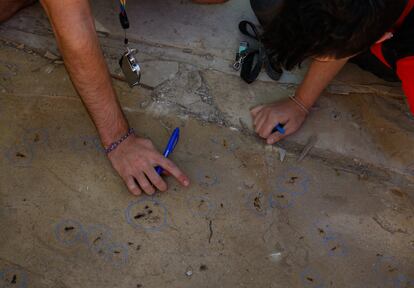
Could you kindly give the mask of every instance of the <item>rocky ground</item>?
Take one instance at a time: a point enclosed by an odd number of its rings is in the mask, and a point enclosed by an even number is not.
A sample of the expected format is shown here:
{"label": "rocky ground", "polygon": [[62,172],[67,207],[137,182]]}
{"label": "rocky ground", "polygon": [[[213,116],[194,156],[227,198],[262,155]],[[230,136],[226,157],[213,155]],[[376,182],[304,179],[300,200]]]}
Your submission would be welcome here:
{"label": "rocky ground", "polygon": [[102,152],[98,136],[68,77],[46,18],[38,5],[30,7],[0,27],[0,287],[336,287],[414,287],[414,119],[409,114],[399,85],[384,82],[350,64],[337,78],[315,107],[301,131],[276,146],[267,146],[252,132],[249,108],[289,96],[293,93],[304,72],[299,70],[285,74],[280,82],[273,82],[263,76],[252,85],[244,84],[230,67],[240,36],[237,31],[238,20],[254,19],[246,1],[233,1],[217,6],[198,6],[186,1],[143,1],[128,4],[133,25],[129,34],[131,46],[139,49],[138,57],[143,68],[143,86],[131,89],[123,80],[116,62],[123,50],[122,33],[117,22],[115,1],[93,1],[98,32],[121,104],[132,126],[162,149],[173,128],[181,127],[182,136],[172,159],[186,171],[192,180],[191,188],[182,189],[171,178],[169,192],[137,198],[130,195]]}

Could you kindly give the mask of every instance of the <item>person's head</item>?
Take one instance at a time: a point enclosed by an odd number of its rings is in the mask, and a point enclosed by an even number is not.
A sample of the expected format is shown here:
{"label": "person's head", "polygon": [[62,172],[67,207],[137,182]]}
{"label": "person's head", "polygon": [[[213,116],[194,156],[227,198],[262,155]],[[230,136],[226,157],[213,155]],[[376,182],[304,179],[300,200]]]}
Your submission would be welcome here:
{"label": "person's head", "polygon": [[359,53],[367,49],[385,34],[384,33],[397,21],[404,8],[406,0],[285,0],[280,13],[265,29],[264,40],[265,45],[271,52],[276,63],[289,70],[293,68],[309,57],[333,58],[337,59],[349,57]]}

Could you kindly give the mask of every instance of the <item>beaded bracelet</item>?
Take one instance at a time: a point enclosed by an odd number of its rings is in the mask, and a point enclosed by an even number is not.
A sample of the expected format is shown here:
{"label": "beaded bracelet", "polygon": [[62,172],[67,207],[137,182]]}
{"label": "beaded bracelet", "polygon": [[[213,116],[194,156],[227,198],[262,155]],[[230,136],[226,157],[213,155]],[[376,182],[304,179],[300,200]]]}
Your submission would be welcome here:
{"label": "beaded bracelet", "polygon": [[307,114],[309,114],[309,110],[305,107],[306,106],[302,104],[304,103],[302,103],[297,99],[293,96],[288,97],[290,98],[290,100],[297,104],[297,106]]}
{"label": "beaded bracelet", "polygon": [[109,145],[108,147],[104,149],[105,153],[108,154],[114,150],[124,141],[131,135],[134,134],[134,130],[133,128],[129,128],[126,134],[124,135],[118,140]]}

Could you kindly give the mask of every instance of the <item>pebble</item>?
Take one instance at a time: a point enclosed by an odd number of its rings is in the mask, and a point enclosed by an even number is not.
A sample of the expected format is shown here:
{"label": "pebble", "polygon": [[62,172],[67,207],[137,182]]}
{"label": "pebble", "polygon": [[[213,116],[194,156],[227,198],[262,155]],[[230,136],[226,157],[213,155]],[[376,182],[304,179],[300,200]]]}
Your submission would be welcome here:
{"label": "pebble", "polygon": [[187,269],[187,271],[185,273],[187,277],[191,277],[193,273],[192,268],[190,265]]}
{"label": "pebble", "polygon": [[46,51],[46,53],[44,55],[45,58],[52,60],[57,60],[60,58],[49,51]]}

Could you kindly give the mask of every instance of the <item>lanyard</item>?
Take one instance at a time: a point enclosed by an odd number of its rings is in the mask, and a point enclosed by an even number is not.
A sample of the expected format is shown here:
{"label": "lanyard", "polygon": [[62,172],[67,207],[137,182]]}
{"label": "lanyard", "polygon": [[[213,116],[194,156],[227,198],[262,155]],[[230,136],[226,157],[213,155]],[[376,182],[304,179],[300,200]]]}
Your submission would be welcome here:
{"label": "lanyard", "polygon": [[127,45],[128,43],[128,39],[126,36],[126,30],[129,29],[130,26],[126,11],[126,0],[119,0],[120,4],[120,10],[119,17],[121,25],[124,30],[124,35],[125,33],[124,40],[124,44]]}

